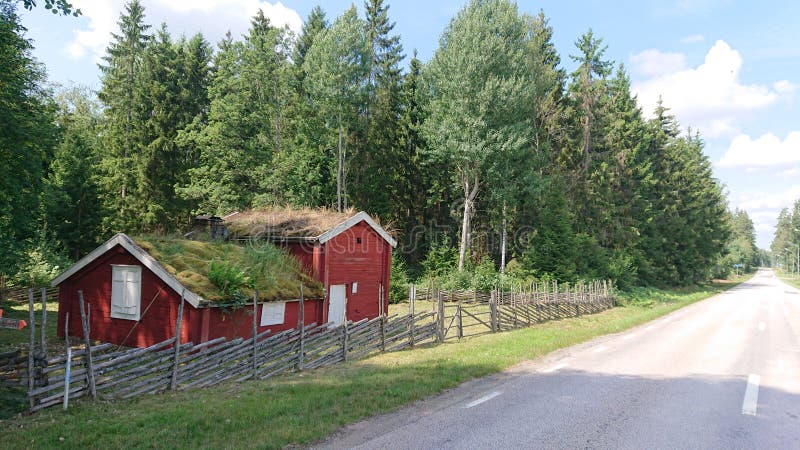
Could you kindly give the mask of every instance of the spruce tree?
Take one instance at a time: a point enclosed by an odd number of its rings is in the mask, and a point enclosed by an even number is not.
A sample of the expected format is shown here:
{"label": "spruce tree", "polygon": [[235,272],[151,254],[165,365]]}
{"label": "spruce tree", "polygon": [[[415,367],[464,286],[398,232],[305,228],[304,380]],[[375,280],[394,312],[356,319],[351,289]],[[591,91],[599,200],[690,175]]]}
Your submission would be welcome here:
{"label": "spruce tree", "polygon": [[105,150],[101,164],[102,174],[101,181],[106,209],[111,212],[104,222],[104,228],[108,231],[134,231],[140,229],[139,219],[142,207],[146,202],[145,191],[141,189],[144,185],[144,158],[145,147],[143,126],[147,118],[147,107],[144,95],[144,67],[146,49],[151,37],[146,31],[151,27],[144,22],[144,9],[139,0],[132,0],[127,3],[118,22],[119,34],[112,34],[112,41],[107,49],[100,68],[102,75],[102,86],[98,95],[104,106],[105,123],[102,146]]}

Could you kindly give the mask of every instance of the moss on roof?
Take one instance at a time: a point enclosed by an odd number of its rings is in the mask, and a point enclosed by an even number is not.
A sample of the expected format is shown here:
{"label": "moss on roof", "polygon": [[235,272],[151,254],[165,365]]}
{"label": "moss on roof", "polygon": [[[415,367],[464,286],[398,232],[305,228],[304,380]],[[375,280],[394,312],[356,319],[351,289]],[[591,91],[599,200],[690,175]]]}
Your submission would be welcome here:
{"label": "moss on roof", "polygon": [[[304,298],[320,298],[323,294],[322,284],[313,279],[308,273],[303,270],[299,261],[284,251],[267,242],[259,241],[240,245],[219,241],[199,241],[167,236],[138,236],[132,238],[136,244],[146,251],[183,284],[186,288],[212,302],[226,303],[235,299],[231,292],[252,298],[254,288],[259,291],[259,298],[264,301],[296,299],[300,297],[300,284],[304,285]],[[232,280],[234,287],[223,280]]]}
{"label": "moss on roof", "polygon": [[355,210],[351,209],[344,212],[339,212],[324,208],[315,209],[307,208],[277,207],[271,207],[254,210],[249,210],[231,215],[226,218],[225,223],[232,234],[242,236],[269,236],[292,237],[316,237],[333,228],[356,214]]}

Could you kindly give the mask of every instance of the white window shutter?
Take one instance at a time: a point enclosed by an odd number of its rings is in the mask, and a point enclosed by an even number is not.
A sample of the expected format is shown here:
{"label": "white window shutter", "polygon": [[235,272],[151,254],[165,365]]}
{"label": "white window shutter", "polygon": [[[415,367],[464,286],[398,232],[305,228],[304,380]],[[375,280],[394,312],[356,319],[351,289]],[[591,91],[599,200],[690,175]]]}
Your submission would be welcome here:
{"label": "white window shutter", "polygon": [[270,302],[262,304],[262,312],[260,326],[275,325],[283,324],[285,319],[285,302]]}
{"label": "white window shutter", "polygon": [[141,266],[114,265],[112,268],[112,286],[111,317],[132,320],[139,320],[140,316],[141,292]]}
{"label": "white window shutter", "polygon": [[125,306],[125,301],[124,296],[126,281],[126,274],[122,267],[116,266],[112,266],[112,296],[111,300],[112,312],[112,318],[114,312],[117,312]]}

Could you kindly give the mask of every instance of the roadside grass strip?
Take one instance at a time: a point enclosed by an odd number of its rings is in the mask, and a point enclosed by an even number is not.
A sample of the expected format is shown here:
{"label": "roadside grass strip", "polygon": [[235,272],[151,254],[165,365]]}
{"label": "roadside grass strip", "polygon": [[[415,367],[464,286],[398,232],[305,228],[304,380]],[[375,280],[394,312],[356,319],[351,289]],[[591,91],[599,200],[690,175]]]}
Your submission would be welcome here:
{"label": "roadside grass strip", "polygon": [[737,284],[729,282],[671,291],[649,290],[647,296],[640,291],[637,298],[647,300],[648,305],[638,305],[620,294],[621,306],[595,314],[549,322],[518,330],[493,334],[440,345],[427,345],[412,350],[389,353],[328,368],[253,382],[229,383],[202,390],[169,393],[127,401],[102,402],[78,401],[69,411],[53,410],[0,421],[0,431],[5,449],[50,447],[83,448],[276,448],[314,443],[345,425],[376,414],[385,413],[457,386],[465,381],[501,371],[523,361],[539,357],[558,349],[584,342],[600,335],[621,332],[718,293]]}

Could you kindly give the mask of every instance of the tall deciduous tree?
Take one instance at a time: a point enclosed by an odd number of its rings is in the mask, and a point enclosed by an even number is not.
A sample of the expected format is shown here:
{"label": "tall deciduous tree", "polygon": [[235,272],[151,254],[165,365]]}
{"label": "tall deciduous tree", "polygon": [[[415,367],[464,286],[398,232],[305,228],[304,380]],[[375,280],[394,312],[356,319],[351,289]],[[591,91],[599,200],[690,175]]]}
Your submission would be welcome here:
{"label": "tall deciduous tree", "polygon": [[459,270],[463,270],[470,243],[471,223],[474,212],[474,203],[484,181],[489,165],[509,156],[530,143],[531,89],[527,52],[530,35],[529,22],[520,17],[516,6],[507,1],[471,1],[450,23],[440,39],[440,45],[427,68],[432,94],[429,110],[430,115],[423,128],[430,146],[429,158],[450,162],[455,169],[454,180],[463,192],[463,200]]}

